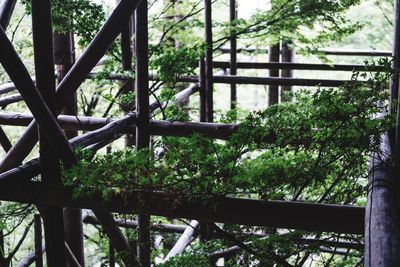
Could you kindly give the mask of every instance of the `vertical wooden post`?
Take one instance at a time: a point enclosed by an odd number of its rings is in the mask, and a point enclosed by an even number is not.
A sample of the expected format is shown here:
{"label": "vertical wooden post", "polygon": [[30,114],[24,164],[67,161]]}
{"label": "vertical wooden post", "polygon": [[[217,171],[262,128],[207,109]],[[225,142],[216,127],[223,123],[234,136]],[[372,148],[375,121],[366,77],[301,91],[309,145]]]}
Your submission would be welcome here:
{"label": "vertical wooden post", "polygon": [[[237,73],[237,39],[235,34],[232,30],[231,32],[230,41],[230,74],[232,75],[236,75]],[[231,101],[230,106],[231,110],[236,109],[237,103],[237,85],[233,83],[229,86],[231,86]],[[231,23],[235,20],[237,19],[237,5],[236,0],[230,0],[230,21]]]}
{"label": "vertical wooden post", "polygon": [[[277,85],[271,85],[269,86],[268,95],[268,105],[270,106],[279,103],[279,86]],[[269,62],[279,62],[280,54],[280,47],[279,42],[278,44],[271,46],[269,50]],[[272,77],[279,77],[279,69],[270,69],[269,72],[269,76]]]}
{"label": "vertical wooden post", "polygon": [[212,0],[204,0],[205,10],[205,40],[206,44],[205,61],[205,82],[206,104],[206,122],[213,122],[213,80],[213,58],[212,29]]}
{"label": "vertical wooden post", "polygon": [[[149,91],[148,54],[148,0],[143,0],[138,7],[135,14],[136,22],[135,24],[136,30],[136,107],[137,117],[138,121],[136,131],[136,145],[137,149],[145,149],[149,147],[150,140],[149,129]],[[138,214],[138,256],[142,267],[150,267],[150,255],[151,251],[150,230],[150,216],[141,214]]]}
{"label": "vertical wooden post", "polygon": [[109,241],[109,267],[115,267],[115,251],[113,246],[110,240]]}
{"label": "vertical wooden post", "polygon": [[384,134],[382,138],[380,151],[372,154],[370,161],[369,181],[367,195],[367,200],[365,220],[365,267],[384,266],[400,266],[400,240],[398,218],[398,214],[396,206],[396,194],[398,194],[390,162],[390,148],[388,135]]}
{"label": "vertical wooden post", "polygon": [[[282,54],[281,61],[286,63],[290,63],[294,62],[294,50],[290,47],[288,42],[286,41],[282,41]],[[284,102],[291,101],[290,93],[292,93],[292,86],[281,86],[281,101]],[[281,70],[281,77],[288,78],[292,78],[293,76],[293,70],[289,69],[285,69]]]}
{"label": "vertical wooden post", "polygon": [[[202,61],[200,64],[200,88],[203,92],[203,96],[200,90],[201,108],[200,117],[201,121],[208,122],[213,122],[213,67],[213,63],[212,26],[212,0],[204,0],[204,4],[205,8],[204,10],[205,14],[204,21],[205,19],[205,33],[206,49],[204,63],[204,65]],[[200,222],[200,236],[203,241],[210,239],[212,235],[212,231],[209,223],[205,222]]]}
{"label": "vertical wooden post", "polygon": [[[400,0],[396,0],[394,24],[394,33],[392,55],[393,60],[392,61],[392,67],[393,73],[390,85],[391,103],[391,107],[389,111],[394,112],[395,108],[394,105],[396,101],[399,97],[399,84],[400,72],[399,74],[400,66],[400,11]],[[396,103],[398,104],[397,111],[400,106],[400,103]]]}
{"label": "vertical wooden post", "polygon": [[35,214],[34,217],[34,233],[35,253],[35,259],[36,267],[43,267],[43,262],[42,239],[42,231],[41,218],[39,214]]}
{"label": "vertical wooden post", "polygon": [[206,106],[207,104],[206,97],[205,78],[206,80],[205,73],[205,63],[203,58],[201,58],[199,62],[199,81],[200,89],[199,87],[200,102],[199,113],[200,113],[199,117],[201,122],[205,122],[206,120]]}
{"label": "vertical wooden post", "polygon": [[[132,35],[135,31],[132,22],[131,18],[128,23],[123,26],[121,33],[121,37],[120,44],[121,42],[122,62],[122,66],[124,70],[131,71],[132,69],[132,56],[131,39]],[[135,134],[131,133],[127,133],[125,140],[126,147],[133,147],[135,144]],[[132,91],[130,92],[135,92],[134,84],[134,80],[129,80],[127,85],[127,92]],[[125,113],[132,111],[133,106],[129,105],[130,106],[124,107]],[[125,91],[121,93],[126,93]]]}
{"label": "vertical wooden post", "polygon": [[[55,115],[55,86],[53,50],[51,11],[51,4],[50,0],[32,0],[32,27],[34,47],[36,80],[37,87],[41,93],[51,112]],[[43,207],[43,215],[47,253],[46,252],[48,266],[66,266],[64,244],[64,229],[62,208],[54,207]],[[39,133],[42,182],[47,183],[61,183],[60,168],[59,160],[47,139],[43,137],[43,132],[39,129]]]}
{"label": "vertical wooden post", "polygon": [[[82,213],[80,209],[72,208],[64,208],[64,225],[65,240],[81,266],[84,266],[84,257],[83,234]],[[53,35],[54,39],[53,43],[54,45],[54,54],[58,84],[60,84],[72,67],[75,62],[75,49],[73,33],[59,33],[55,32]],[[62,114],[75,116],[78,115],[77,99],[77,95],[75,92],[72,97],[68,100],[63,109]],[[76,131],[65,131],[65,135],[69,139],[76,137],[79,133]],[[67,261],[67,266],[71,266],[71,261]]]}

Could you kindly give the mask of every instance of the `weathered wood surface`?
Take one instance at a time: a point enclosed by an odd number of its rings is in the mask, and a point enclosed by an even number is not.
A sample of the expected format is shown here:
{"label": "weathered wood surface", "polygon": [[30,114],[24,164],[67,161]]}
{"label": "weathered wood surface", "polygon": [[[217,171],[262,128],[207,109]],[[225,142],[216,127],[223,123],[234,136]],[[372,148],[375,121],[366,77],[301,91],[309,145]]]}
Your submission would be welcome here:
{"label": "weathered wood surface", "polygon": [[400,259],[399,255],[400,247],[400,241],[398,217],[398,211],[396,203],[396,197],[397,191],[393,174],[389,164],[390,156],[390,149],[388,135],[382,135],[381,153],[375,153],[371,155],[370,162],[369,180],[367,198],[367,202],[365,218],[365,266],[400,266]]}
{"label": "weathered wood surface", "polygon": [[214,222],[282,228],[287,228],[305,230],[363,234],[365,207],[307,203],[303,202],[269,201],[223,197],[194,197],[188,198],[182,195],[159,192],[137,191],[132,192],[128,195],[116,195],[111,197],[109,201],[104,201],[101,195],[86,196],[78,200],[72,197],[71,191],[56,185],[47,185],[36,182],[21,182],[11,190],[6,186],[0,187],[0,199],[24,203],[33,203],[41,205],[50,205],[103,210],[122,213],[141,213],[151,215],[163,216],[171,218],[183,218]]}
{"label": "weathered wood surface", "polygon": [[[149,121],[150,121],[149,98],[149,69],[148,32],[148,0],[143,0],[135,12],[135,25],[136,41],[135,45],[136,53],[136,77],[135,81],[136,99],[136,113],[138,122],[136,125],[136,149],[144,149],[149,148],[150,142]],[[150,216],[147,214],[138,213],[138,227],[137,231],[138,237],[138,258],[142,267],[151,267],[151,255]]]}
{"label": "weathered wood surface", "polygon": [[[150,135],[173,136],[187,137],[196,134],[200,134],[205,137],[225,140],[236,131],[239,125],[235,124],[207,123],[191,122],[169,121],[151,121],[149,125]],[[65,129],[70,129],[88,131],[98,130],[101,127],[109,126],[100,130],[100,131],[103,136],[107,135],[108,136],[113,133],[118,134],[131,132],[135,130],[137,119],[135,114],[129,114],[120,119],[102,118],[82,116],[72,116],[62,115],[58,116],[58,120],[61,126]],[[0,125],[5,125],[24,126],[29,125],[33,118],[32,115],[20,113],[0,112]],[[93,132],[94,133],[85,133],[85,136],[92,136],[87,140],[91,142],[93,137],[97,133]],[[268,138],[272,143],[275,139],[275,135],[271,134]],[[115,130],[115,124],[119,124],[118,130]],[[95,139],[101,141],[100,136]],[[110,134],[106,132],[110,130]]]}
{"label": "weathered wood surface", "polygon": [[[47,105],[51,117],[55,121],[54,116],[56,112],[55,105],[55,86],[53,48],[51,8],[51,0],[31,0],[32,16],[32,30],[34,54],[34,59],[36,82],[36,86],[43,98],[43,103],[38,102],[34,105]],[[62,207],[44,206],[40,207],[44,225],[44,234],[47,250],[46,256],[48,266],[66,266],[66,261],[64,243],[64,234],[63,211]],[[40,124],[39,129],[40,158],[41,162],[41,178],[43,183],[54,184],[61,184],[61,174],[59,157],[57,157],[57,151],[56,144],[52,144],[46,137],[46,133],[54,126],[48,125],[47,126]],[[71,148],[72,156],[68,155],[63,159],[66,165],[71,165],[74,161],[69,158],[74,155]],[[69,149],[71,146],[62,132],[60,134],[67,143]]]}

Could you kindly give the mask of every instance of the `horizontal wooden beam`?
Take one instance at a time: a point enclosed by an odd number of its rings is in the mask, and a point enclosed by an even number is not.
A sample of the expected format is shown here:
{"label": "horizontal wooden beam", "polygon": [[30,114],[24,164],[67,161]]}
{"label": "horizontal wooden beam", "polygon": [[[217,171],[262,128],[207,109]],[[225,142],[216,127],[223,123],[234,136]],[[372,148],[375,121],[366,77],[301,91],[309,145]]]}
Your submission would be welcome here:
{"label": "horizontal wooden beam", "polygon": [[[153,223],[149,226],[151,230],[157,231],[165,233],[183,233],[187,227],[183,225],[171,224],[157,224]],[[125,228],[136,229],[138,226],[138,221],[129,220],[121,219],[114,219],[118,226],[121,227]],[[90,215],[83,218],[83,222],[89,224],[98,225],[101,223],[93,216],[90,216]]]}
{"label": "horizontal wooden beam", "polygon": [[[392,56],[392,52],[388,50],[372,50],[350,49],[346,50],[344,49],[325,49],[321,50],[318,50],[315,52],[327,55],[340,56],[355,56],[380,57],[390,57]],[[243,52],[252,53],[263,53],[267,54],[268,52],[268,48],[238,48],[236,51],[239,53]],[[230,53],[230,48],[223,47],[219,49],[222,53]]]}
{"label": "horizontal wooden beam", "polygon": [[[303,70],[308,70],[331,71],[383,71],[385,70],[383,66],[367,66],[360,64],[321,64],[301,63],[297,63],[263,62],[237,62],[235,66],[239,69],[280,69]],[[219,61],[213,61],[213,68],[230,68],[230,62]]]}
{"label": "horizontal wooden beam", "polygon": [[350,206],[308,203],[302,202],[269,201],[223,197],[199,197],[193,196],[189,198],[184,195],[160,192],[142,191],[134,191],[124,195],[120,194],[112,195],[106,202],[100,194],[93,194],[78,199],[73,197],[71,191],[57,185],[48,185],[38,182],[21,182],[16,185],[0,186],[0,200],[24,203],[32,203],[41,205],[71,207],[98,210],[104,210],[121,213],[136,213],[161,216],[172,218],[185,218],[203,221],[282,228],[296,229],[310,231],[335,232],[355,234],[363,234],[365,208],[357,206]]}
{"label": "horizontal wooden beam", "polygon": [[[237,130],[238,125],[234,124],[206,123],[192,122],[166,121],[150,121],[150,135],[187,137],[196,134],[200,134],[208,138],[212,138],[225,140],[233,133]],[[57,117],[62,129],[74,130],[92,131],[105,126],[111,123],[118,123],[118,121],[124,120],[124,122],[116,133],[128,133],[135,130],[136,122],[135,115],[129,115],[128,123],[125,121],[127,117],[120,119],[101,118],[82,116],[75,116],[61,115]],[[0,112],[0,125],[4,125],[25,126],[29,125],[33,118],[30,114],[17,113],[13,112]],[[275,135],[269,136],[271,142],[275,139]],[[103,128],[102,132],[107,132]],[[89,135],[94,133],[85,133]]]}
{"label": "horizontal wooden beam", "polygon": [[316,87],[314,86],[329,87],[337,87],[341,86],[345,83],[351,80],[337,80],[315,79],[305,79],[295,78],[261,77],[235,76],[228,75],[222,76],[214,76],[213,79],[214,83],[237,84],[243,84],[264,85],[299,86],[309,86]]}

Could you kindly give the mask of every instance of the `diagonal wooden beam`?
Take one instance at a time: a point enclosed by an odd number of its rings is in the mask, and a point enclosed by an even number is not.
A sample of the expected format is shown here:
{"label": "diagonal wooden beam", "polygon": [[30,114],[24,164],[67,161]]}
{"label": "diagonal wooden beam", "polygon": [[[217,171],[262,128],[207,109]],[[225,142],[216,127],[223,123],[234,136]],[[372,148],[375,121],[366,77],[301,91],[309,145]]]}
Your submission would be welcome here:
{"label": "diagonal wooden beam", "polygon": [[[7,29],[9,23],[16,4],[16,0],[5,0],[0,7],[0,25],[3,29]],[[0,126],[0,143],[3,148],[5,152],[7,152],[11,149],[12,145],[6,134],[2,128]]]}
{"label": "diagonal wooden beam", "polygon": [[69,143],[47,105],[31,79],[29,74],[3,29],[0,27],[0,48],[3,53],[0,53],[0,62],[16,86],[41,128],[45,130],[44,135],[52,146],[58,148],[57,151],[60,157],[67,165],[72,163],[71,160],[75,156]]}
{"label": "diagonal wooden beam", "polygon": [[[118,5],[97,34],[88,47],[69,72],[57,88],[57,106],[59,110],[66,102],[73,95],[89,73],[106,52],[108,48],[118,35],[120,32],[120,26],[127,22],[130,16],[139,4],[140,4],[141,0],[121,0]],[[11,169],[21,163],[26,157],[32,149],[37,141],[35,137],[36,127],[36,122],[33,122],[24,133],[10,151],[0,163],[0,172]]]}
{"label": "diagonal wooden beam", "polygon": [[15,7],[16,1],[17,0],[5,0],[2,3],[1,7],[0,5],[0,26],[4,29],[6,29],[8,26],[13,12]]}

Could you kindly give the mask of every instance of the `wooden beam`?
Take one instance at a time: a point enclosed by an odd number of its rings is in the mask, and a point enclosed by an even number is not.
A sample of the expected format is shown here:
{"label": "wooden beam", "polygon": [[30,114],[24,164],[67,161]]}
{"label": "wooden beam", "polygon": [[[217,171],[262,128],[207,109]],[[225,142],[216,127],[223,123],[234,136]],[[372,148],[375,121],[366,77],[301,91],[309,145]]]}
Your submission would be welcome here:
{"label": "wooden beam", "polygon": [[[134,131],[137,123],[137,119],[135,114],[129,114],[119,119],[105,118],[101,118],[81,116],[76,117],[72,116],[61,115],[57,118],[60,124],[64,129],[71,129],[87,131],[91,131],[79,137],[89,136],[86,141],[82,142],[82,145],[92,141],[95,135],[98,142],[105,136],[110,137],[111,134],[128,133]],[[151,121],[149,125],[150,135],[167,136],[173,136],[188,137],[194,134],[200,134],[207,138],[211,138],[225,140],[236,131],[239,125],[235,124],[205,123],[172,121]],[[33,119],[32,115],[19,113],[4,113],[0,112],[0,125],[27,126]],[[272,143],[275,139],[275,134],[272,133],[267,137]]]}
{"label": "wooden beam", "polygon": [[39,214],[35,214],[34,217],[34,237],[35,249],[34,253],[35,257],[35,261],[36,267],[43,267],[43,260],[42,253],[43,255],[42,247],[43,249],[42,240],[42,229],[41,218]]}
{"label": "wooden beam", "polygon": [[29,74],[18,55],[14,49],[4,30],[0,27],[0,49],[4,52],[0,54],[0,61],[4,68],[11,78],[40,126],[46,130],[44,133],[47,139],[53,148],[58,147],[57,152],[66,165],[71,164],[70,160],[74,154],[60,127],[58,125],[47,105],[30,78]]}
{"label": "wooden beam", "polygon": [[212,0],[204,0],[204,9],[205,15],[204,19],[205,31],[205,39],[206,47],[204,65],[205,79],[204,84],[205,88],[204,93],[205,91],[206,109],[206,122],[213,122],[213,117],[214,113],[213,102],[213,46],[212,39],[213,41],[212,32]]}
{"label": "wooden beam", "polygon": [[[385,50],[374,50],[352,49],[320,49],[322,50],[318,50],[314,51],[317,53],[321,53],[326,55],[343,56],[356,56],[361,57],[359,56],[370,57],[389,57],[392,55],[391,51]],[[237,51],[239,53],[243,52],[250,53],[255,53],[253,52],[262,53],[268,53],[268,49],[263,47],[259,48],[253,48],[249,47],[251,48],[238,48]],[[223,53],[230,53],[230,48],[222,47],[218,49]]]}
{"label": "wooden beam", "polygon": [[17,0],[5,0],[2,3],[1,7],[0,5],[0,26],[5,30],[6,30],[8,26],[13,12],[15,7],[16,1]]}
{"label": "wooden beam", "polygon": [[372,154],[370,160],[369,182],[367,189],[367,202],[365,220],[365,266],[369,267],[374,266],[400,266],[400,239],[398,217],[398,211],[396,201],[396,194],[398,194],[395,178],[390,167],[390,148],[388,135],[382,135],[382,142],[380,152]]}
{"label": "wooden beam", "polygon": [[199,222],[195,220],[192,220],[188,226],[186,228],[184,232],[180,237],[173,247],[168,253],[166,257],[165,256],[164,261],[168,261],[171,257],[182,254],[186,248],[193,240],[196,234],[198,234]]}
{"label": "wooden beam", "polygon": [[206,111],[207,107],[206,90],[206,86],[205,82],[206,78],[205,69],[205,63],[203,58],[201,58],[199,62],[199,75],[198,79],[199,87],[199,93],[200,97],[199,102],[199,108],[200,118],[199,118],[201,122],[205,122],[206,120],[206,116],[207,112]]}
{"label": "wooden beam", "polygon": [[222,76],[214,76],[214,83],[224,83],[228,84],[230,83],[243,84],[266,85],[275,85],[280,86],[278,85],[291,86],[310,86],[317,87],[315,86],[328,87],[338,87],[342,85],[347,82],[353,82],[350,80],[336,80],[314,79],[303,79],[295,78],[261,77],[234,76],[228,75]]}
{"label": "wooden beam", "polygon": [[[81,266],[84,266],[84,256],[83,233],[82,217],[81,210],[77,209],[70,209],[66,208],[63,212],[64,216],[64,232],[65,240],[72,253]],[[56,75],[59,84],[63,80],[70,69],[75,62],[75,51],[74,36],[72,32],[60,33],[54,32],[53,36],[54,40],[54,54],[56,66]],[[76,116],[78,115],[77,98],[76,91],[63,108],[62,114]],[[75,130],[65,130],[65,134],[68,139],[78,136],[78,132]],[[66,262],[68,267],[75,267],[75,263],[70,260]],[[69,18],[72,23],[73,18]]]}
{"label": "wooden beam", "polygon": [[[133,12],[140,2],[142,0],[121,0],[115,9],[101,29],[67,75],[61,84],[57,88],[57,103],[60,111],[60,109],[76,91],[80,85],[85,79],[89,73],[105,53],[112,42],[116,38],[120,31],[119,26],[128,21],[129,17]],[[15,145],[15,149],[12,149],[0,163],[0,172],[7,170],[16,166],[28,155],[37,140],[35,137],[36,123],[32,123],[32,125],[28,128]]]}
{"label": "wooden beam", "polygon": [[36,182],[27,182],[21,181],[18,185],[0,186],[0,200],[43,205],[66,206],[70,207],[106,210],[121,213],[141,213],[151,215],[163,216],[171,218],[185,218],[213,222],[295,229],[310,231],[339,232],[343,233],[364,234],[364,207],[309,203],[303,202],[269,201],[223,197],[188,197],[184,195],[159,192],[135,191],[122,195],[118,194],[112,196],[106,202],[100,194],[95,194],[78,199],[73,197],[71,191],[57,185],[47,185]]}
{"label": "wooden beam", "polygon": [[115,238],[110,239],[113,246],[118,252],[125,252],[120,254],[126,267],[142,267],[141,263],[139,263],[127,241],[120,230],[115,222],[110,212],[106,212],[102,209],[97,210],[93,209],[94,213],[96,217],[100,222],[103,226],[103,230],[107,233],[108,236],[112,236]]}
{"label": "wooden beam", "polygon": [[[138,121],[136,131],[136,149],[148,149],[150,142],[149,123],[150,119],[149,102],[149,79],[148,62],[149,58],[148,49],[148,0],[143,0],[135,12],[135,24],[136,42],[135,46],[136,50],[136,83],[135,87],[136,91],[136,112]],[[138,218],[138,255],[140,263],[142,267],[151,267],[151,250],[150,227],[150,215],[138,213]]]}
{"label": "wooden beam", "polygon": [[[237,52],[236,54],[237,46],[237,40],[234,31],[231,31],[230,42],[230,49],[231,47],[230,56],[230,60],[229,64],[230,74],[231,75],[235,76],[237,73]],[[236,0],[230,0],[229,5],[230,15],[230,19],[231,27],[233,27],[234,23],[234,22],[237,18],[238,13]],[[231,84],[231,91],[230,108],[232,109],[236,109],[237,95],[237,91],[236,84]]]}
{"label": "wooden beam", "polygon": [[[289,42],[287,41],[282,41],[282,50],[281,61],[287,63],[292,63],[294,60],[294,51],[292,47],[291,49]],[[283,86],[282,85],[280,95],[281,93],[281,101],[284,102],[291,101],[292,98],[291,95],[293,93],[292,86]],[[293,78],[293,70],[289,69],[283,69],[285,70],[281,70],[281,77],[286,78]]]}
{"label": "wooden beam", "polygon": [[[279,86],[276,84],[270,84],[268,90],[268,106],[270,106],[279,103]],[[280,45],[279,43],[274,45],[269,48],[269,62],[279,62],[280,60]],[[279,77],[279,69],[270,69],[269,72],[269,78],[272,78]]]}
{"label": "wooden beam", "polygon": [[[54,69],[53,46],[52,31],[51,0],[31,0],[32,14],[32,30],[34,50],[34,57],[36,81],[36,85],[43,99],[43,103],[38,102],[34,105],[44,105],[45,102],[49,109],[50,115],[54,121],[55,109],[55,84]],[[64,243],[64,228],[62,207],[53,207],[43,206],[42,213],[44,224],[45,239],[47,250],[46,256],[48,266],[66,266]],[[46,138],[46,132],[50,130],[40,125],[39,131],[41,170],[41,178],[44,183],[55,183],[61,184],[61,172],[59,159],[54,148],[57,143],[53,144]],[[70,154],[68,158],[64,158],[64,162],[71,164]],[[60,133],[65,141],[67,139]],[[68,142],[68,149],[70,147]]]}
{"label": "wooden beam", "polygon": [[[156,224],[152,223],[150,226],[151,230],[164,233],[183,233],[187,227],[183,225],[171,224]],[[137,229],[138,223],[138,221],[122,219],[114,219],[118,226],[120,227],[132,229]],[[89,215],[83,218],[83,222],[89,224],[98,225],[99,221],[94,217]]]}
{"label": "wooden beam", "polygon": [[[237,62],[236,65],[238,69],[269,69],[294,70],[301,70],[336,71],[350,71],[348,72],[357,71],[384,71],[384,66],[368,66],[361,64],[327,64],[305,63],[281,62]],[[213,68],[229,68],[230,63],[223,61],[214,61]]]}

